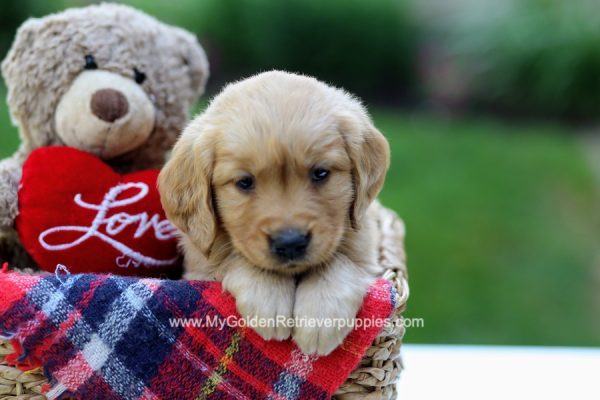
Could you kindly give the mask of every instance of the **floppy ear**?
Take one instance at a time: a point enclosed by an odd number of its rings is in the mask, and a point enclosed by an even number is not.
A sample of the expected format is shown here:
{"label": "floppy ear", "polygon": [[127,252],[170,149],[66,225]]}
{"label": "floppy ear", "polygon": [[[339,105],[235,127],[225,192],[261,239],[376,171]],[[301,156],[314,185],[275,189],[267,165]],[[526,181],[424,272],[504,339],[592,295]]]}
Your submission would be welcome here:
{"label": "floppy ear", "polygon": [[212,193],[211,184],[214,159],[211,135],[203,130],[201,121],[195,121],[186,128],[174,148],[170,159],[160,173],[158,183],[162,204],[167,216],[173,224],[190,237],[192,241],[206,257],[210,253],[210,249],[215,239],[217,227],[217,219],[212,199]]}
{"label": "floppy ear", "polygon": [[390,160],[390,152],[389,145],[386,139],[374,126],[370,119],[362,109],[357,115],[342,116],[340,126],[353,167],[354,198],[350,216],[352,227],[356,229],[371,203],[374,201],[382,188]]}

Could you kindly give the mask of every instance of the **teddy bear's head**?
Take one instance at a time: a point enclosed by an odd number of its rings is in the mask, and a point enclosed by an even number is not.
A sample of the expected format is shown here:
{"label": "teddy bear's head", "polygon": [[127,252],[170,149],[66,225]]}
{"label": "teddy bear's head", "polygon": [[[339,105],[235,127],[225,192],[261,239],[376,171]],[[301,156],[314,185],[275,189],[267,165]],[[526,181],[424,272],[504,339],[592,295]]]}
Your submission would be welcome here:
{"label": "teddy bear's head", "polygon": [[21,153],[25,155],[35,148],[52,145],[66,145],[90,152],[100,157],[119,170],[133,170],[159,166],[187,119],[190,108],[203,92],[208,75],[208,63],[205,53],[193,35],[181,29],[165,25],[145,14],[123,5],[103,4],[83,8],[73,9],[38,19],[30,19],[22,25],[10,50],[1,67],[8,90],[8,101],[12,119],[19,128],[22,140]]}

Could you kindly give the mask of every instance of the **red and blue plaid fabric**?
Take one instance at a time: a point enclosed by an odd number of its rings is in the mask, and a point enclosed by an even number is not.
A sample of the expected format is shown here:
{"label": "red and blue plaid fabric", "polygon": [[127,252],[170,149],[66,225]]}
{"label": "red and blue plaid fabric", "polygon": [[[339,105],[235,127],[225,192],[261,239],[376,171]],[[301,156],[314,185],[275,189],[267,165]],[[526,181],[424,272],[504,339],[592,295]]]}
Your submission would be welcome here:
{"label": "red and blue plaid fabric", "polygon": [[[347,377],[381,329],[377,324],[354,329],[343,344],[328,357],[304,356],[291,341],[265,341],[248,327],[224,325],[223,329],[172,325],[173,318],[221,319],[232,318],[239,321],[233,298],[222,291],[220,284],[215,282],[174,281],[120,277],[108,275],[53,275],[31,276],[3,271],[0,275],[0,336],[11,339],[17,351],[5,361],[24,367],[41,366],[50,382],[46,395],[51,399],[69,397],[81,399],[266,399],[281,400],[329,398]],[[358,317],[363,320],[387,319],[393,310],[395,295],[393,285],[381,279],[370,289]]]}

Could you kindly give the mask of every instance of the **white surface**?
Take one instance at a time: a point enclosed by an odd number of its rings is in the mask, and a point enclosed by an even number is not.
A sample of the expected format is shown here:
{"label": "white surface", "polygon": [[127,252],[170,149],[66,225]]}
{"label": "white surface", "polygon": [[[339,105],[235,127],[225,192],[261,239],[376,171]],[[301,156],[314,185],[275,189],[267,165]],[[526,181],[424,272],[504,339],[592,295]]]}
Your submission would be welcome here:
{"label": "white surface", "polygon": [[469,346],[405,345],[402,348],[405,370],[401,373],[398,400],[433,399],[487,400],[494,399],[525,399],[529,400],[574,399],[600,399],[600,349],[578,348],[539,347]]}

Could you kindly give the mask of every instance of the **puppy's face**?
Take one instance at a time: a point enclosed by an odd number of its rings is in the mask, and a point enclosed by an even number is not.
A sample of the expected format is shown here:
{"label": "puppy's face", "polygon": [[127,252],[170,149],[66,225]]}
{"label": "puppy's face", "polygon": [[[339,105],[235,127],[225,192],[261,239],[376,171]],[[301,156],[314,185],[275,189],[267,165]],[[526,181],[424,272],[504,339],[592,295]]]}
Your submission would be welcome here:
{"label": "puppy's face", "polygon": [[310,78],[279,72],[268,72],[229,86],[215,98],[205,113],[190,124],[175,147],[172,158],[161,173],[159,184],[162,201],[168,216],[204,254],[234,250],[240,253],[256,266],[285,273],[296,273],[326,262],[338,249],[346,231],[360,227],[360,219],[381,188],[389,159],[387,140],[373,127],[361,104],[343,92]]}
{"label": "puppy's face", "polygon": [[263,124],[260,135],[249,132],[245,125],[248,121],[242,120],[223,129],[216,144],[214,172],[212,182],[216,204],[223,228],[229,236],[234,247],[255,265],[284,272],[296,272],[324,262],[335,252],[348,225],[353,196],[352,163],[345,148],[345,143],[334,122],[317,114],[298,123],[284,124]]}

